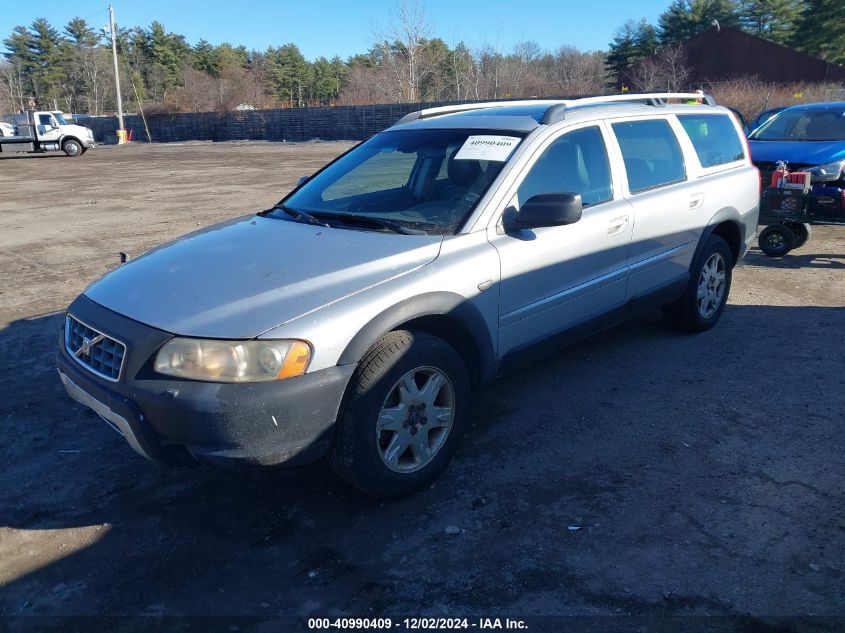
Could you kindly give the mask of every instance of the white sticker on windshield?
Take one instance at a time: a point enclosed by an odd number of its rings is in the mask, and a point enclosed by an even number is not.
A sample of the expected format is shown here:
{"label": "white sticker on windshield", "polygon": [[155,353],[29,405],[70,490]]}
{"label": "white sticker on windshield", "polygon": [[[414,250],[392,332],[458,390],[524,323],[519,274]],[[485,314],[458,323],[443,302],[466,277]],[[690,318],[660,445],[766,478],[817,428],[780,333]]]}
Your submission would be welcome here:
{"label": "white sticker on windshield", "polygon": [[522,140],[517,137],[505,136],[483,135],[474,135],[468,137],[466,141],[454,157],[457,160],[484,160],[502,162],[506,161],[515,147]]}

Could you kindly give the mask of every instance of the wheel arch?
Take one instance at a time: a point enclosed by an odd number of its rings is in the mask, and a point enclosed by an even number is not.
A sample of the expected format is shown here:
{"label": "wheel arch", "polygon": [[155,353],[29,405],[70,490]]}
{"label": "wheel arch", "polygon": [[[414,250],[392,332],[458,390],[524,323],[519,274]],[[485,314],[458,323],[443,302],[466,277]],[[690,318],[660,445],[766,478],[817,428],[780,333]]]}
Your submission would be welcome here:
{"label": "wheel arch", "polygon": [[495,354],[489,329],[480,311],[462,296],[453,293],[443,292],[432,292],[407,299],[389,308],[378,315],[357,332],[341,354],[338,364],[356,363],[363,357],[366,351],[382,337],[391,331],[406,329],[426,332],[443,339],[457,350],[466,363],[473,386],[483,382],[495,374]]}
{"label": "wheel arch", "polygon": [[713,217],[704,230],[700,238],[690,265],[692,269],[707,241],[711,235],[718,235],[728,244],[732,257],[732,267],[737,265],[744,241],[742,225],[738,218],[738,214],[735,210],[724,209]]}
{"label": "wheel arch", "polygon": [[77,143],[80,149],[79,153],[74,156],[79,156],[83,154],[85,150],[85,147],[82,141],[78,138],[72,135],[68,135],[61,138],[59,146],[63,152],[67,143],[72,141]]}

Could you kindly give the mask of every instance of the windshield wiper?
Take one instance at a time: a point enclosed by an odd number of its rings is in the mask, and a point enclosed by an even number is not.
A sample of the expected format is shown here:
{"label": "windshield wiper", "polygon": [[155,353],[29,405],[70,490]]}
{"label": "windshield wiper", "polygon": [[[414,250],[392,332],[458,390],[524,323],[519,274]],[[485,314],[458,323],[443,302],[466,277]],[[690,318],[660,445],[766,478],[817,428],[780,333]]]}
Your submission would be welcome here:
{"label": "windshield wiper", "polygon": [[305,223],[325,227],[329,227],[326,223],[321,221],[312,215],[305,212],[294,209],[281,204],[273,205],[270,210],[280,210],[292,217],[297,221]]}
{"label": "windshield wiper", "polygon": [[315,215],[323,219],[337,220],[354,224],[360,224],[380,227],[391,231],[395,233],[407,235],[428,235],[426,231],[410,228],[396,222],[375,217],[362,215],[351,213],[325,213],[321,212]]}

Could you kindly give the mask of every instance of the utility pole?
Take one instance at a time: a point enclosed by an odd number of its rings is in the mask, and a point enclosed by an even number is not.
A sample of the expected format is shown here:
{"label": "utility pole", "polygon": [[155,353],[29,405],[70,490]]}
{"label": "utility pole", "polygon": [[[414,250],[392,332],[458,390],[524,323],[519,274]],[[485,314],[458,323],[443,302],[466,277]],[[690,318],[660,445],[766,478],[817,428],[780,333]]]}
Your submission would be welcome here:
{"label": "utility pole", "polygon": [[116,44],[115,29],[114,14],[112,5],[108,6],[111,43],[112,48],[116,93],[118,112],[118,119],[120,134],[120,143],[125,141],[123,113],[119,74],[117,51]]}

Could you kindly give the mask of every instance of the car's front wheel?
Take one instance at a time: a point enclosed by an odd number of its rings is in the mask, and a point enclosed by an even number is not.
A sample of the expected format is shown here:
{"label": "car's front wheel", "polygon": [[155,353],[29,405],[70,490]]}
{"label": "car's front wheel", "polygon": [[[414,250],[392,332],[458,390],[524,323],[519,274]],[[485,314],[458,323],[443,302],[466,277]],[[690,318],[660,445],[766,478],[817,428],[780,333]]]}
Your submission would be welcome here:
{"label": "car's front wheel", "polygon": [[77,140],[69,139],[62,144],[62,149],[68,157],[76,157],[82,154],[82,146]]}
{"label": "car's front wheel", "polygon": [[396,331],[388,334],[367,352],[353,376],[337,426],[329,458],[332,467],[345,480],[367,494],[387,498],[407,495],[429,484],[443,471],[453,455],[465,426],[470,387],[466,367],[455,349],[440,338],[422,332]]}

